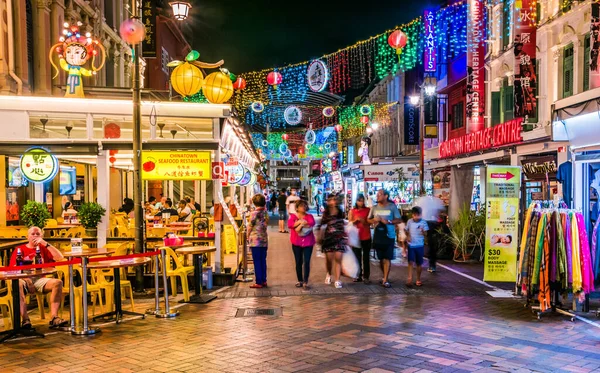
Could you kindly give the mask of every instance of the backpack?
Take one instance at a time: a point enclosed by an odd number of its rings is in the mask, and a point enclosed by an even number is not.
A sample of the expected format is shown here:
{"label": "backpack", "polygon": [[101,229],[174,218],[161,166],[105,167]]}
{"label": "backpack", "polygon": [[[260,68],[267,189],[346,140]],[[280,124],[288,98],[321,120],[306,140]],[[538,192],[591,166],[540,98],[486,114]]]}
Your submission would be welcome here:
{"label": "backpack", "polygon": [[390,238],[388,236],[388,229],[386,225],[380,222],[381,223],[378,223],[374,229],[373,244],[373,246],[386,246],[390,243]]}

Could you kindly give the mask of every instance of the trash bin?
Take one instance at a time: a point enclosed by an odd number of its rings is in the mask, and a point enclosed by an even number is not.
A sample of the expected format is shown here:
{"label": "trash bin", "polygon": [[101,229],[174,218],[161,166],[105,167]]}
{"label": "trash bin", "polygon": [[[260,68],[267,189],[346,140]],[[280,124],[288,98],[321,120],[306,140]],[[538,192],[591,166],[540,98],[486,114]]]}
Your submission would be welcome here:
{"label": "trash bin", "polygon": [[209,290],[213,288],[213,278],[212,267],[208,267],[203,269],[202,278],[202,282],[208,291]]}

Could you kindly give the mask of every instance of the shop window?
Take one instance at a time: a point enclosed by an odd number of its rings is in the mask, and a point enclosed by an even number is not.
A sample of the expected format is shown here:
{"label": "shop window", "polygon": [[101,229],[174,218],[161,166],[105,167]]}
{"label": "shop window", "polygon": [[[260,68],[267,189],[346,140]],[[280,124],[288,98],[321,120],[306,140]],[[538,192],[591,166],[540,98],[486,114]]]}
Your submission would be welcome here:
{"label": "shop window", "polygon": [[493,126],[498,124],[501,123],[501,92],[497,91],[493,91],[492,94],[492,124]]}
{"label": "shop window", "polygon": [[563,93],[562,98],[569,97],[573,95],[573,64],[574,52],[573,43],[564,48],[563,55]]}
{"label": "shop window", "polygon": [[452,115],[451,119],[452,127],[451,125],[452,130],[461,129],[464,125],[464,104],[465,103],[461,102],[452,106]]}
{"label": "shop window", "polygon": [[590,56],[591,52],[590,43],[590,38],[589,34],[585,36],[584,45],[583,68],[583,90],[585,91],[589,90],[590,66]]}

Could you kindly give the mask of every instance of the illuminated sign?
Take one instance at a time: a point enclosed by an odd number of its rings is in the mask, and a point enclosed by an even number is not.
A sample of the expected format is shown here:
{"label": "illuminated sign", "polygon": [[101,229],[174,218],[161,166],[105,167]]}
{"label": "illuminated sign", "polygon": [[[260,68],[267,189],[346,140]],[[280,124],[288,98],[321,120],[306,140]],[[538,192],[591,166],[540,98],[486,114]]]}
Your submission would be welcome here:
{"label": "illuminated sign", "polygon": [[307,77],[309,88],[314,92],[320,92],[324,90],[328,82],[329,76],[328,68],[324,62],[320,60],[315,60],[310,63],[307,72]]}
{"label": "illuminated sign", "polygon": [[56,157],[46,150],[42,148],[31,148],[23,154],[20,160],[20,164],[21,174],[28,180],[35,183],[42,183],[53,179],[59,171],[59,162]]}
{"label": "illuminated sign", "polygon": [[184,152],[176,151],[144,151],[142,154],[142,166],[141,175],[143,180],[210,180],[212,175],[211,168],[211,153],[208,151]]}
{"label": "illuminated sign", "polygon": [[499,125],[479,131],[473,133],[469,133],[460,137],[451,139],[440,144],[439,149],[439,158],[445,158],[488,149],[511,144],[522,142],[522,118],[516,118]]}
{"label": "illuminated sign", "polygon": [[435,72],[437,67],[436,51],[435,38],[435,13],[429,10],[425,10],[424,15],[425,42],[424,49],[424,72]]}
{"label": "illuminated sign", "polygon": [[467,133],[474,133],[485,129],[484,115],[485,111],[485,73],[484,69],[485,53],[485,27],[486,23],[484,15],[484,0],[468,0],[467,42],[467,80],[466,105]]}

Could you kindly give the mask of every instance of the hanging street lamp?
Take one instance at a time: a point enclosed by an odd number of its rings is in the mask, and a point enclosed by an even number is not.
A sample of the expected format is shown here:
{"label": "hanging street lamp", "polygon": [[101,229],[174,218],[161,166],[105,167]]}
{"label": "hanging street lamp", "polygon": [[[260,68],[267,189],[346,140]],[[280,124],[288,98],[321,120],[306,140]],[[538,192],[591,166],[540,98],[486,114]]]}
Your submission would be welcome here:
{"label": "hanging street lamp", "polygon": [[187,1],[172,1],[174,2],[169,2],[169,4],[172,8],[173,11],[173,15],[177,20],[182,21],[186,19],[188,17],[189,11],[191,8],[191,4]]}

